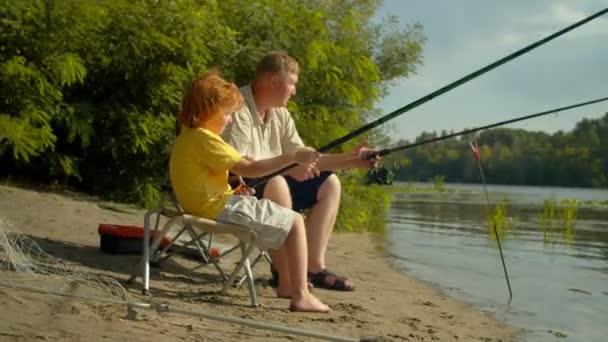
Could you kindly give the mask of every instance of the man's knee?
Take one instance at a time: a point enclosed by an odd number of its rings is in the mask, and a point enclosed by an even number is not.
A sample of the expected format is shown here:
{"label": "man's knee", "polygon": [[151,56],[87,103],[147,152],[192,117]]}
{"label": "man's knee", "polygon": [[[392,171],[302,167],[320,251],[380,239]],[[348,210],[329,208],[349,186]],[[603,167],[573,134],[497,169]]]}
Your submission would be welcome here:
{"label": "man's knee", "polygon": [[330,197],[338,198],[336,199],[339,200],[341,191],[341,184],[339,178],[335,174],[331,174],[321,185],[318,192],[317,197],[317,201],[321,201],[325,198]]}
{"label": "man's knee", "polygon": [[292,207],[292,201],[290,191],[287,182],[284,177],[280,176],[276,176],[269,180],[266,185],[264,191],[263,198],[269,199],[278,204],[285,207],[290,208]]}

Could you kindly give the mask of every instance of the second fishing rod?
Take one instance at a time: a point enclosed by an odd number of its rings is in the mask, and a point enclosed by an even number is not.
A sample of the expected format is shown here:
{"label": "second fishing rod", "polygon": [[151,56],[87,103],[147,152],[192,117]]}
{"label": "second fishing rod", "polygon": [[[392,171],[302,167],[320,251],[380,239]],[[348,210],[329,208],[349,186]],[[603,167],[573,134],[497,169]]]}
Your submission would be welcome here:
{"label": "second fishing rod", "polygon": [[523,116],[471,129],[466,129],[459,132],[449,134],[439,137],[399,146],[385,149],[378,151],[369,157],[370,159],[374,157],[382,157],[394,152],[409,149],[423,145],[449,139],[456,137],[474,133],[480,131],[489,129],[539,117],[586,106],[602,102],[608,101],[608,97],[605,97],[597,99],[578,103],[566,106],[556,108]]}

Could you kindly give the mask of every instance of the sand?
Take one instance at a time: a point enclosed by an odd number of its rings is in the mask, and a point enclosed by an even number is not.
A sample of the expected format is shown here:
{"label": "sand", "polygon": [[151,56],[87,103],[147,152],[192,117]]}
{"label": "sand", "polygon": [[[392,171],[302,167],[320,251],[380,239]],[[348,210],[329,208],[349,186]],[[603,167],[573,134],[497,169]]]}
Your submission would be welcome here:
{"label": "sand", "polygon": [[[394,269],[382,249],[380,239],[365,233],[335,233],[330,243],[328,259],[332,269],[351,278],[356,286],[355,292],[342,292],[314,289],[314,293],[333,309],[329,314],[306,314],[288,312],[288,300],[276,298],[274,290],[266,285],[269,274],[268,264],[254,268],[260,307],[250,307],[247,288],[231,288],[227,295],[221,295],[218,273],[209,265],[192,270],[198,263],[183,256],[171,259],[152,269],[152,297],[141,295],[141,278],[134,284],[125,283],[140,258],[133,256],[103,254],[99,249],[98,223],[107,223],[142,225],[144,210],[122,205],[110,205],[95,198],[77,193],[48,191],[0,185],[0,217],[8,227],[0,228],[29,236],[41,246],[44,251],[79,271],[113,277],[124,285],[134,302],[168,303],[171,308],[209,314],[242,318],[287,327],[352,338],[375,337],[379,341],[513,341],[520,331],[494,320],[490,315],[447,296],[443,292]],[[255,341],[306,341],[312,338],[221,322],[181,313],[139,309],[129,312],[124,305],[35,293],[21,289],[0,287],[0,341],[150,341],[199,341],[203,340],[224,341],[246,340]],[[53,287],[41,277],[35,281],[23,281],[20,285],[46,289]],[[19,274],[5,270],[0,272],[0,281],[14,281]],[[229,268],[234,264],[227,260],[222,266]],[[101,299],[120,299],[109,295]]]}

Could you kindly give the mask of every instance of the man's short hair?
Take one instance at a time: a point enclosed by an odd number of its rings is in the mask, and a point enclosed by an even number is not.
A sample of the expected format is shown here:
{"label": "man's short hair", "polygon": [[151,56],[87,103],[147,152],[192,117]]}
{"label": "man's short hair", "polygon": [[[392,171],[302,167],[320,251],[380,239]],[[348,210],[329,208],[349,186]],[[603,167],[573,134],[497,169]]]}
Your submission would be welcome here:
{"label": "man's short hair", "polygon": [[293,57],[289,56],[286,52],[280,51],[273,51],[268,53],[261,59],[256,68],[256,77],[266,73],[278,74],[281,73],[288,73],[299,74],[299,66],[297,61]]}

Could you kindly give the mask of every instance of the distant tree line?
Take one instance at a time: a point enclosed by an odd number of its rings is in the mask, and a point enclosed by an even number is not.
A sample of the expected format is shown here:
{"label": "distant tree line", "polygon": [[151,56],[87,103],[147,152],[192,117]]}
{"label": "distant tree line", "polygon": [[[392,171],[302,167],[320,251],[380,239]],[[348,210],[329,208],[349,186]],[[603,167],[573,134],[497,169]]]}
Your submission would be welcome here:
{"label": "distant tree line", "polygon": [[[553,134],[528,131],[521,129],[500,128],[483,131],[474,137],[478,142],[484,173],[488,182],[498,184],[539,185],[592,187],[608,187],[608,112],[600,119],[583,119],[569,132],[560,131]],[[480,182],[480,176],[469,143],[471,137],[463,136],[394,153],[385,161],[395,174],[395,179],[402,181],[430,181],[436,176],[444,176],[446,182]],[[416,138],[416,142],[446,135],[453,132],[425,132]],[[401,140],[395,145],[406,145],[409,141]]]}

